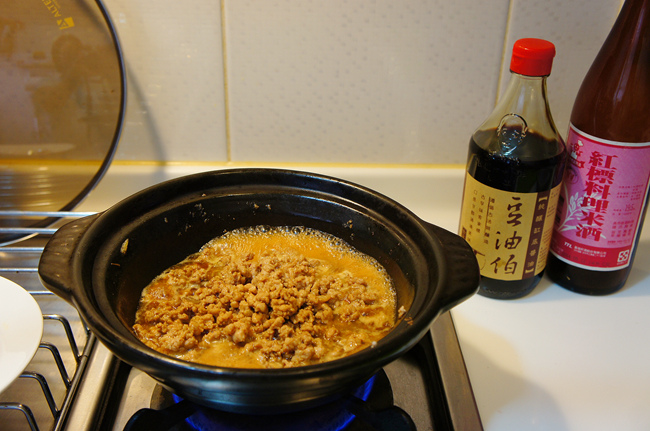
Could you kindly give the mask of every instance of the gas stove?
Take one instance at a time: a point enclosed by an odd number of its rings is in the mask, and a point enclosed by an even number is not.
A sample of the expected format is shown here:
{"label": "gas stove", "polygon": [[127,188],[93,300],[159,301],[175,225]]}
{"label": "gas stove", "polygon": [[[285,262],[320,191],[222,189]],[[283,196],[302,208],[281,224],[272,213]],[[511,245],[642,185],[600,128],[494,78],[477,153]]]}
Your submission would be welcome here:
{"label": "gas stove", "polygon": [[[393,430],[481,430],[482,428],[450,314],[446,312],[435,321],[429,333],[412,349],[404,356],[384,367],[381,371],[350,395],[332,403],[305,411],[275,416],[247,416],[192,407],[188,413],[192,415],[184,422],[184,414],[168,416],[163,412],[158,417],[173,430],[181,431],[194,429],[207,430],[321,430]],[[146,374],[136,369],[124,370],[122,394],[114,405],[115,416],[111,430],[140,430],[151,429],[146,420],[139,425],[134,417],[141,409],[168,410],[175,407],[179,400]],[[178,419],[180,424],[173,424],[173,419]]]}
{"label": "gas stove", "polygon": [[[36,269],[42,248],[56,226],[20,233],[28,237],[17,243],[0,247],[1,275],[20,284],[36,298],[47,320],[60,321],[64,330],[45,328],[41,350],[58,350],[51,355],[37,353],[21,377],[0,395],[0,416],[4,430],[151,430],[257,430],[364,430],[483,430],[451,316],[448,312],[438,317],[421,342],[399,359],[389,364],[353,393],[329,404],[306,411],[274,416],[243,416],[210,410],[191,405],[169,392],[146,374],[125,364],[110,353],[87,329],[73,307],[44,289],[39,280]],[[58,213],[64,221],[88,214]],[[40,380],[40,385],[28,384],[24,380]]]}

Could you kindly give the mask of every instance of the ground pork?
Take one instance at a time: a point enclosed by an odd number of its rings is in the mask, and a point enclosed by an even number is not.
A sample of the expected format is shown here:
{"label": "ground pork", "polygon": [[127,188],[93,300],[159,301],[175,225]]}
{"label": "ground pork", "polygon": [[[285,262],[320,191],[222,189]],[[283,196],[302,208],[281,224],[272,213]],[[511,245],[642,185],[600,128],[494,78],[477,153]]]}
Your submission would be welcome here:
{"label": "ground pork", "polygon": [[208,243],[197,253],[165,271],[144,289],[133,329],[139,339],[155,350],[187,360],[215,365],[241,367],[294,367],[332,360],[371,346],[395,325],[395,299],[390,280],[385,271],[373,260],[351,249],[342,249],[341,242],[309,230],[269,229],[249,229],[229,233]]}

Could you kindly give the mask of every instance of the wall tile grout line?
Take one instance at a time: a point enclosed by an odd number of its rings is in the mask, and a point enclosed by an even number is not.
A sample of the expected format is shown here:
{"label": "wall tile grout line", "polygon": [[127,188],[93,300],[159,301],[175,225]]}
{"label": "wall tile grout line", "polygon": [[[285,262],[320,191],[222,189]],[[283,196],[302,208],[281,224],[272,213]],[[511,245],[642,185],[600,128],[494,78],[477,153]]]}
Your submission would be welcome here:
{"label": "wall tile grout line", "polygon": [[230,110],[230,104],[228,80],[228,67],[226,39],[226,21],[225,4],[226,0],[220,0],[221,22],[221,36],[223,64],[224,106],[226,147],[226,159],[228,163],[233,162],[232,155],[231,131]]}

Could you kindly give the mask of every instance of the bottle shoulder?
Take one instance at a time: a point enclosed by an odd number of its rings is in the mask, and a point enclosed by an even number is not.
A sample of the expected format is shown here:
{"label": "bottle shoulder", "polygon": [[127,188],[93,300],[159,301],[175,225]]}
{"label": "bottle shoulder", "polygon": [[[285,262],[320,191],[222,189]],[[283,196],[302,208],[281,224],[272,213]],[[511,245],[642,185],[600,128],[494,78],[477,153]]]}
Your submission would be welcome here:
{"label": "bottle shoulder", "polygon": [[564,141],[557,132],[553,133],[539,133],[534,130],[527,130],[525,134],[515,137],[516,142],[512,145],[504,143],[508,138],[494,128],[488,129],[479,128],[472,136],[472,142],[479,148],[485,151],[489,154],[502,158],[519,159],[525,162],[534,162],[546,160],[554,161],[555,159],[560,160],[566,155],[566,145]]}
{"label": "bottle shoulder", "polygon": [[647,119],[647,114],[650,110],[650,12],[648,8],[649,1],[639,2],[628,2],[624,8],[586,75],[578,92],[571,115],[571,122],[578,128],[590,134],[605,139],[624,142],[650,142],[650,123]]}
{"label": "bottle shoulder", "polygon": [[528,160],[538,160],[553,157],[563,152],[565,147],[562,139],[556,128],[547,97],[546,82],[546,77],[528,77],[513,73],[507,87],[499,101],[483,123],[478,127],[473,136],[475,141],[479,146],[492,153],[499,153],[509,157],[522,158]]}

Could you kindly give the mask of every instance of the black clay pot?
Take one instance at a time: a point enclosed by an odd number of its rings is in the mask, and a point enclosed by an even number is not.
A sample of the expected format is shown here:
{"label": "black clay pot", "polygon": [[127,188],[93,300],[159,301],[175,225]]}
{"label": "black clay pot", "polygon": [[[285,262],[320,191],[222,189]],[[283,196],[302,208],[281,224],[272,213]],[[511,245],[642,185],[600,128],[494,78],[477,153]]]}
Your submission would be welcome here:
{"label": "black clay pot", "polygon": [[[360,385],[382,367],[406,352],[420,340],[437,316],[474,294],[478,290],[479,270],[472,250],[462,238],[443,229],[425,222],[394,201],[371,190],[339,179],[302,172],[268,169],[238,169],[196,174],[158,184],[128,198],[102,213],[72,222],[59,229],[45,247],[38,271],[45,286],[74,305],[95,334],[118,358],[147,373],[176,394],[197,403],[222,410],[250,413],[276,413],[305,408],[331,400]],[[211,239],[235,228],[258,225],[283,226],[305,226],[333,234],[359,250],[374,257],[387,269],[395,284],[398,305],[408,310],[395,329],[374,346],[342,359],[316,365],[286,369],[232,369],[194,364],[161,354],[143,345],[131,331],[141,291],[157,274],[194,252]]]}

